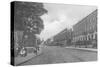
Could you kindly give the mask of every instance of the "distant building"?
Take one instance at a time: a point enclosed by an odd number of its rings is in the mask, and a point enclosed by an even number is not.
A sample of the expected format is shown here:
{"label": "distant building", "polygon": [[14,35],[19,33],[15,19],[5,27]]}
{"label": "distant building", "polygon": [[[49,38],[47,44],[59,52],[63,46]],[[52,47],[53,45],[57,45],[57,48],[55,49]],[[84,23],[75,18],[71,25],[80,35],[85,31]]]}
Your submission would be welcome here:
{"label": "distant building", "polygon": [[[80,42],[81,41],[81,44],[83,42],[83,45],[86,45],[87,42],[87,45],[90,45],[91,44],[91,46],[94,46],[92,45],[93,43],[92,42],[94,42],[95,45],[97,45],[97,9],[87,16],[88,16],[83,19],[73,26],[73,40],[72,40],[75,45],[76,42]],[[84,42],[83,42],[84,41]],[[77,45],[77,44],[76,45]]]}
{"label": "distant building", "polygon": [[72,33],[72,29],[70,29],[68,30],[67,28],[65,29],[64,30],[53,37],[53,44],[56,45],[61,46],[65,46],[69,45],[69,44],[71,40]]}
{"label": "distant building", "polygon": [[14,47],[18,47],[20,43],[21,45],[22,43],[23,31],[14,31],[14,45],[13,43]]}
{"label": "distant building", "polygon": [[[14,42],[16,46],[18,45],[28,47],[34,47],[36,44],[36,36],[28,33],[26,34],[24,34],[24,31],[21,31],[18,30],[14,31]],[[32,39],[32,37],[33,37],[33,38]]]}

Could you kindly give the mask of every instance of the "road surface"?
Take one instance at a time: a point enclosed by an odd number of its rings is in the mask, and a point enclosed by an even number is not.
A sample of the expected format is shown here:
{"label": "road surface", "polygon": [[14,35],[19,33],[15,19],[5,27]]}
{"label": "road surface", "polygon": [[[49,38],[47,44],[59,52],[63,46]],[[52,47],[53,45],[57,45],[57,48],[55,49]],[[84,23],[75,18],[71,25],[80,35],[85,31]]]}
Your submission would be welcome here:
{"label": "road surface", "polygon": [[60,47],[50,46],[52,47],[48,46],[50,47],[43,47],[42,49],[42,53],[39,55],[35,57],[34,57],[30,60],[26,62],[19,64],[20,65],[32,65],[41,64],[45,64],[60,63],[64,63],[75,62],[79,62],[92,61],[96,61],[97,59],[97,52],[83,50],[75,49]]}

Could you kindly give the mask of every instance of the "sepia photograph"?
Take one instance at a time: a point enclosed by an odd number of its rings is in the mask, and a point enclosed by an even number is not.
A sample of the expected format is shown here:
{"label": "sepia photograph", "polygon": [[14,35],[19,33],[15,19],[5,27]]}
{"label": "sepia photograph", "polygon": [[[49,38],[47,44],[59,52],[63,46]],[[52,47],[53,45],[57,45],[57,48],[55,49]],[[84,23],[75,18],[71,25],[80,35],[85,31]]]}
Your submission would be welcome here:
{"label": "sepia photograph", "polygon": [[67,63],[84,62],[97,61],[98,48],[98,44],[97,35],[98,37],[97,30],[97,20],[98,10],[97,6],[83,5],[65,4],[50,3],[34,2],[15,1],[11,2],[11,65],[18,66],[31,65],[50,64]]}

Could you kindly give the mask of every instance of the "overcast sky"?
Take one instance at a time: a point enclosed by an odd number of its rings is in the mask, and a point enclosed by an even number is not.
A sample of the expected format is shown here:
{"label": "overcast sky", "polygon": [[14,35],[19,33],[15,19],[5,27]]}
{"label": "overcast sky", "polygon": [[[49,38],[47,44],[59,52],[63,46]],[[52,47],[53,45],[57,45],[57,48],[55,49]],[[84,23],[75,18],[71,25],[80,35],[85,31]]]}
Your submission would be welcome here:
{"label": "overcast sky", "polygon": [[45,40],[55,35],[60,32],[66,28],[70,29],[71,28],[72,28],[74,24],[75,24],[80,20],[82,19],[95,10],[96,10],[97,7],[93,6],[88,6],[76,5],[72,5],[58,4],[50,4],[46,3],[45,2],[44,7],[48,12],[48,14],[44,14],[44,15],[40,17],[43,19],[44,23],[44,30],[41,32],[40,37],[40,38]]}

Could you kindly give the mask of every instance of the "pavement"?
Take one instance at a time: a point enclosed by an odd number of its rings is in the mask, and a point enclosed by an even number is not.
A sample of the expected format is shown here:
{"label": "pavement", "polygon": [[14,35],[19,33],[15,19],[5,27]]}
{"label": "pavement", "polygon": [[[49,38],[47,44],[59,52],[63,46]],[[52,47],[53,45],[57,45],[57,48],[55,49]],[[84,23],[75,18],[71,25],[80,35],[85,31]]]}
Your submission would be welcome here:
{"label": "pavement", "polygon": [[97,52],[99,50],[92,48],[81,48],[75,47],[77,48],[73,47],[64,47],[67,48],[76,49],[89,51],[93,51]]}
{"label": "pavement", "polygon": [[42,53],[41,49],[40,49],[37,54],[37,55],[33,53],[28,53],[27,56],[23,57],[20,56],[16,57],[15,58],[15,66],[19,65],[26,62],[35,57],[38,55],[40,55]]}
{"label": "pavement", "polygon": [[29,61],[19,64],[18,63],[18,67],[20,65],[31,65],[44,64],[48,64],[61,63],[65,63],[80,62],[84,62],[93,61],[97,61],[97,52],[95,51],[91,51],[76,49],[68,48],[53,46],[45,46],[47,47],[42,47],[42,53],[39,55],[35,57],[30,59]]}
{"label": "pavement", "polygon": [[26,57],[20,57],[22,56],[15,57],[15,65],[18,65],[19,64],[27,61],[33,57],[35,57],[34,53],[29,53],[29,55],[28,53]]}

